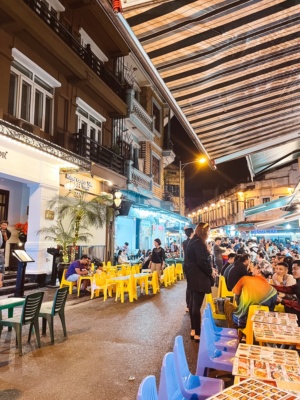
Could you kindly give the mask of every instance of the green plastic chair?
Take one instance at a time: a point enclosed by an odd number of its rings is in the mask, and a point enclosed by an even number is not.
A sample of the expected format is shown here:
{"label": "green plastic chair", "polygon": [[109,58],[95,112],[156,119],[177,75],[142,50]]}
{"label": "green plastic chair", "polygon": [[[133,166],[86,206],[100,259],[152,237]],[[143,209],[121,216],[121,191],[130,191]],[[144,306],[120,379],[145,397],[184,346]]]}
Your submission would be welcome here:
{"label": "green plastic chair", "polygon": [[39,312],[39,317],[43,317],[42,326],[42,334],[45,335],[46,333],[46,326],[48,320],[49,329],[50,333],[51,343],[54,344],[54,331],[53,324],[55,315],[59,315],[61,321],[64,334],[64,337],[67,337],[67,333],[66,328],[64,311],[69,289],[68,287],[65,287],[57,289],[53,302],[49,302],[43,303]]}
{"label": "green plastic chair", "polygon": [[25,297],[25,302],[22,310],[21,317],[19,316],[7,318],[0,320],[0,327],[6,326],[10,328],[14,328],[16,333],[16,342],[19,351],[19,355],[22,356],[22,326],[30,324],[28,339],[28,343],[30,342],[32,329],[34,328],[35,333],[39,349],[41,347],[40,338],[38,318],[44,294],[44,292],[35,292],[37,293],[30,294]]}

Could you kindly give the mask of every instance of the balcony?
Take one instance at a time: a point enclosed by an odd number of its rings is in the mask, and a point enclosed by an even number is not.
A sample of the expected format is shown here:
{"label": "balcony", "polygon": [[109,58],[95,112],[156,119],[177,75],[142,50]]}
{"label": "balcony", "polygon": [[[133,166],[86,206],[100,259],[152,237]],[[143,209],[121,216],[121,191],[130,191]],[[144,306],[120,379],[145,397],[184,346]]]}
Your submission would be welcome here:
{"label": "balcony", "polygon": [[91,161],[101,165],[110,169],[124,176],[124,158],[114,152],[108,148],[101,145],[97,142],[85,135],[81,131],[75,135],[75,145],[77,154]]}
{"label": "balcony", "polygon": [[127,96],[128,116],[126,119],[126,123],[127,127],[134,131],[134,135],[138,138],[139,141],[152,141],[154,138],[153,130],[154,128],[154,123],[153,119],[135,98],[134,95],[134,91],[131,89],[127,89]]}
{"label": "balcony", "polygon": [[141,194],[146,197],[152,198],[153,194],[152,191],[153,181],[152,177],[150,177],[137,169],[133,166],[133,161],[127,159],[126,164],[126,175],[128,182],[128,189],[133,191],[134,192]]}
{"label": "balcony", "polygon": [[93,72],[99,76],[101,80],[107,84],[125,103],[126,101],[126,91],[122,84],[117,79],[104,65],[100,60],[91,50],[89,44],[87,47],[83,47],[80,43],[60,22],[57,18],[55,18],[43,4],[41,0],[23,0],[63,41],[90,67]]}

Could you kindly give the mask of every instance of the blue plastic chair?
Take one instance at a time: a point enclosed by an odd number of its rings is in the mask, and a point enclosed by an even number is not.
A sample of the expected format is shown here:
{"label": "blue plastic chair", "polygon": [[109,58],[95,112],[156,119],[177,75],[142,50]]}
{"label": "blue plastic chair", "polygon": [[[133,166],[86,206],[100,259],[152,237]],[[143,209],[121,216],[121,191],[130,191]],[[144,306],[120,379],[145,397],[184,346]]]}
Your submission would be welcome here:
{"label": "blue plastic chair", "polygon": [[137,396],[137,400],[158,400],[158,396],[157,392],[156,381],[155,376],[151,375],[149,375],[142,381],[139,387],[138,393]]}
{"label": "blue plastic chair", "polygon": [[238,330],[233,328],[226,328],[220,327],[216,325],[213,316],[213,314],[211,306],[208,302],[204,310],[203,318],[209,318],[211,321],[213,328],[215,334],[218,335],[227,337],[238,338]]}
{"label": "blue plastic chair", "polygon": [[225,337],[220,335],[216,335],[213,328],[212,322],[210,318],[206,318],[206,322],[210,330],[210,336],[211,340],[215,343],[217,349],[224,351],[229,351],[231,352],[236,351],[237,347],[238,347],[239,341],[237,338],[233,338]]}
{"label": "blue plastic chair", "polygon": [[224,384],[223,380],[206,377],[199,376],[191,374],[188,365],[184,348],[182,336],[176,336],[175,341],[173,352],[174,352],[175,367],[182,395],[187,399],[191,399],[196,392],[198,399],[203,400],[209,397],[218,393],[224,389]]}
{"label": "blue plastic chair", "polygon": [[235,352],[227,352],[219,350],[216,346],[213,340],[211,340],[211,331],[209,327],[208,319],[204,318],[202,323],[201,332],[201,336],[198,354],[196,373],[195,375],[204,376],[208,368],[211,368],[225,371],[232,372],[233,364],[233,359],[235,355]]}
{"label": "blue plastic chair", "polygon": [[[185,397],[182,395],[175,367],[174,353],[168,352],[164,357],[161,370],[159,390],[158,393],[158,400],[185,400]],[[198,399],[197,394],[193,394],[189,399],[194,400]]]}

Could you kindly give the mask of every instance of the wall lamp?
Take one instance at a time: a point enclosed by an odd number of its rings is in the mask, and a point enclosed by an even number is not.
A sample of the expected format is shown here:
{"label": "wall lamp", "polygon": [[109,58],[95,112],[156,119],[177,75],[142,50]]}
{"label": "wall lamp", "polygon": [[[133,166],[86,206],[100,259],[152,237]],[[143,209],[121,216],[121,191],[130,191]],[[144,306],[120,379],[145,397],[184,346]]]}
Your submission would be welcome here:
{"label": "wall lamp", "polygon": [[113,200],[116,207],[117,208],[119,208],[121,204],[122,200],[122,192],[118,191],[117,190],[114,194],[114,200]]}

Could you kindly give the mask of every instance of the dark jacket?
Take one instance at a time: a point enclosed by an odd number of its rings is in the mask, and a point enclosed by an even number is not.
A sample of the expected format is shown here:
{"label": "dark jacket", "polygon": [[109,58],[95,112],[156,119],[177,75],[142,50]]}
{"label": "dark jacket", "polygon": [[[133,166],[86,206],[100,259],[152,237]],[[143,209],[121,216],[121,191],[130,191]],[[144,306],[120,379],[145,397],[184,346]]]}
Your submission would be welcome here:
{"label": "dark jacket", "polygon": [[188,289],[192,291],[202,292],[207,293],[211,293],[211,279],[212,271],[211,260],[210,255],[205,244],[195,236],[189,241],[186,251],[185,264],[186,275],[187,279]]}
{"label": "dark jacket", "polygon": [[244,276],[249,275],[247,268],[243,262],[236,262],[230,270],[228,277],[226,281],[228,290],[231,291],[238,281]]}

